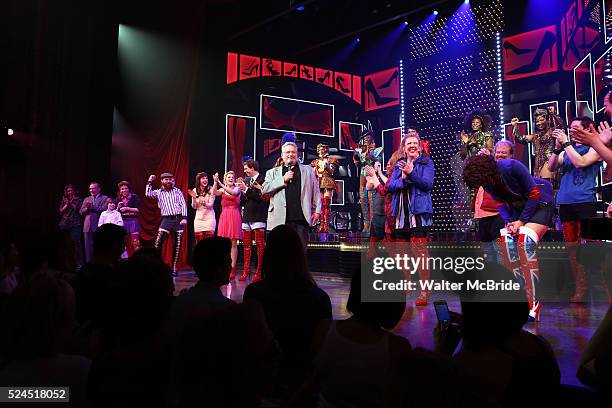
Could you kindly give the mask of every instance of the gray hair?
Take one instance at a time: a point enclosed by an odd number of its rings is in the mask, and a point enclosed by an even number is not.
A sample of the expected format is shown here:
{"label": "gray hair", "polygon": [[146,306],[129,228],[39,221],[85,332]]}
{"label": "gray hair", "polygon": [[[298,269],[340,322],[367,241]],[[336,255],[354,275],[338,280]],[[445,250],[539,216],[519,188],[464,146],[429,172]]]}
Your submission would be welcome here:
{"label": "gray hair", "polygon": [[494,148],[494,152],[496,151],[497,147],[501,145],[505,145],[509,147],[511,155],[512,154],[514,154],[514,144],[508,140],[504,139],[502,139],[495,144]]}
{"label": "gray hair", "polygon": [[295,147],[296,151],[298,150],[298,147],[296,143],[292,142],[287,142],[282,145],[281,151],[287,146],[291,146]]}

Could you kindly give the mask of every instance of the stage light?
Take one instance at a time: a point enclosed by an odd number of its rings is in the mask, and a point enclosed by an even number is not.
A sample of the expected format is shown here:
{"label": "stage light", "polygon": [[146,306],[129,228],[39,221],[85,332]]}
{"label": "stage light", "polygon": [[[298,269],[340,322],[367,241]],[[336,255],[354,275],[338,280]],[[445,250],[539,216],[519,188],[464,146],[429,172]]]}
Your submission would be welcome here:
{"label": "stage light", "polygon": [[360,42],[360,38],[356,38],[355,42],[356,40],[356,42]]}
{"label": "stage light", "polygon": [[302,11],[306,8],[303,6],[299,6],[295,9],[298,11]]}
{"label": "stage light", "polygon": [[469,0],[465,0],[464,3],[465,4],[469,4],[470,1]]}
{"label": "stage light", "polygon": [[434,15],[438,15],[440,13],[436,10],[434,10],[433,13]]}
{"label": "stage light", "polygon": [[14,130],[12,128],[8,128],[7,130],[7,134],[8,136],[12,136],[14,134]]}

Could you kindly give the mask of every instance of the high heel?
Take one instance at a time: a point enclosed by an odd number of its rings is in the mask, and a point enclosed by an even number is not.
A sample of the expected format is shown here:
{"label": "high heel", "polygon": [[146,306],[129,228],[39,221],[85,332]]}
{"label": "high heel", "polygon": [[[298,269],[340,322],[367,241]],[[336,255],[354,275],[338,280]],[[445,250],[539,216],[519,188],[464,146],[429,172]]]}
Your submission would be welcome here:
{"label": "high heel", "polygon": [[517,47],[513,44],[508,41],[504,41],[503,46],[505,53],[506,57],[508,56],[508,52],[509,48],[512,51],[517,55],[521,55],[532,52],[535,50],[532,48],[519,48]]}
{"label": "high heel", "polygon": [[[250,67],[243,71],[242,72],[243,75],[253,75],[253,71],[255,71],[255,75],[259,74],[258,73],[259,66],[256,62],[254,60]],[[253,65],[256,64],[258,65]]]}
{"label": "high heel", "polygon": [[325,83],[330,77],[330,71],[327,71],[324,76],[318,78],[317,81],[321,83]]}
{"label": "high heel", "polygon": [[295,74],[297,69],[297,65],[294,65],[289,71],[285,72],[285,75],[291,75]]}
{"label": "high heel", "polygon": [[342,77],[337,77],[335,83],[336,81],[336,84],[341,91],[346,94],[350,93],[350,89],[344,87],[343,82],[344,84],[344,78]]}
{"label": "high heel", "polygon": [[301,71],[306,78],[309,79],[313,79],[313,77],[309,70],[305,67],[303,67]]}
{"label": "high heel", "polygon": [[368,79],[365,84],[365,89],[367,94],[370,94],[367,96],[373,96],[375,102],[378,106],[393,102],[397,100],[397,98],[387,97],[383,97],[378,94],[378,92],[371,79]]}
{"label": "high heel", "polygon": [[553,65],[552,53],[553,49],[552,48],[556,42],[556,36],[548,30],[544,36],[540,45],[532,61],[529,63],[513,70],[507,73],[509,75],[514,75],[530,73],[536,71],[540,66],[543,56],[546,51],[549,51],[550,57],[549,56],[550,64],[551,69]]}
{"label": "high heel", "polygon": [[272,60],[268,59],[265,60],[266,66],[266,68],[269,74],[273,76],[277,76],[281,74],[279,73],[281,72],[274,70]]}
{"label": "high heel", "polygon": [[399,75],[399,71],[395,70],[388,80],[383,83],[382,85],[378,86],[378,89],[382,89],[388,87]]}

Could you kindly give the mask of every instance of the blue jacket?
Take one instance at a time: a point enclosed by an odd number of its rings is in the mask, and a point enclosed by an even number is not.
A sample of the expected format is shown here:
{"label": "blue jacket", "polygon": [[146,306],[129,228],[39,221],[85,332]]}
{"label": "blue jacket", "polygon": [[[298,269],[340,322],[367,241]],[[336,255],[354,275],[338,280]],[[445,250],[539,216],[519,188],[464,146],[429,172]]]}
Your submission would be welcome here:
{"label": "blue jacket", "polygon": [[498,210],[502,219],[506,222],[511,222],[517,220],[527,223],[535,213],[539,206],[546,205],[552,202],[554,194],[551,183],[546,180],[536,178],[531,176],[527,168],[519,161],[512,159],[504,159],[496,162],[498,172],[501,176],[502,181],[506,188],[515,196],[525,201],[523,209],[511,208],[510,203],[500,196],[501,192],[496,190],[494,186],[483,186],[484,190],[491,194],[494,199],[498,201]]}
{"label": "blue jacket", "polygon": [[399,205],[399,199],[402,190],[409,188],[410,202],[410,212],[415,215],[433,213],[433,209],[431,195],[434,179],[434,164],[431,157],[420,155],[414,162],[414,167],[412,172],[402,181],[402,170],[396,165],[388,185],[388,190],[392,195],[391,216],[397,216]]}

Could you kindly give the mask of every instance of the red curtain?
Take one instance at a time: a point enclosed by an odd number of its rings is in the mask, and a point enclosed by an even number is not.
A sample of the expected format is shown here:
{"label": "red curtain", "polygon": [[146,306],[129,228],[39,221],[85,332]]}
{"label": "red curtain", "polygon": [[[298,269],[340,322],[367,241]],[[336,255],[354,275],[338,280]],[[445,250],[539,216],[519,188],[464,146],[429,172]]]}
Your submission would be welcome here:
{"label": "red curtain", "polygon": [[[159,188],[159,177],[162,172],[174,173],[177,187],[184,193],[188,209],[191,203],[187,193],[189,179],[188,124],[192,109],[198,66],[198,54],[197,29],[193,26],[193,31],[187,30],[182,34],[163,38],[152,32],[147,49],[148,55],[140,61],[121,62],[121,40],[119,44],[119,71],[122,78],[123,94],[127,95],[116,108],[114,120],[112,166],[115,180],[126,179],[131,183],[134,191],[142,197],[140,220],[142,229],[141,238],[152,243],[156,237],[160,221],[160,213],[157,200],[144,198],[145,185],[150,174],[155,174],[158,178],[153,186]],[[187,266],[188,231],[191,225],[186,225],[178,267]],[[169,236],[163,249],[164,260],[170,264],[172,256],[173,236]],[[147,76],[148,81],[139,81],[139,77],[129,77],[131,71]],[[194,22],[199,20],[192,15],[188,20]],[[143,64],[137,70],[134,65]]]}

